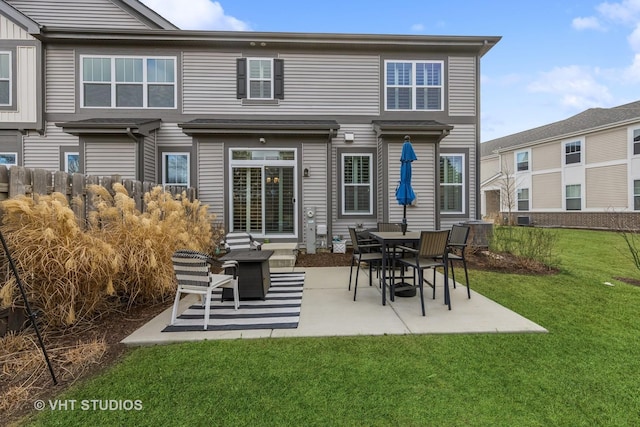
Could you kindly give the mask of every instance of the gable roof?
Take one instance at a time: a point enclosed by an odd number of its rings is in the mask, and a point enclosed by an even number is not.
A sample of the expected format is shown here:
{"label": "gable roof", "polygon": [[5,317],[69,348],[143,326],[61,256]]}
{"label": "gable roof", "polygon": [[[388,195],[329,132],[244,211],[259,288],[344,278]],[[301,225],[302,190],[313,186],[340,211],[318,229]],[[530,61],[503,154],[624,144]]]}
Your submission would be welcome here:
{"label": "gable roof", "polygon": [[571,136],[571,134],[592,132],[602,128],[618,125],[633,121],[640,120],[640,100],[630,103],[610,108],[592,108],[584,111],[567,119],[521,132],[481,143],[481,157],[491,156],[502,150],[512,149],[519,146],[530,145],[548,140]]}
{"label": "gable roof", "polygon": [[179,29],[170,22],[138,0],[0,0],[0,4],[7,4],[36,23],[40,27],[50,27],[80,28],[84,27],[95,28],[129,29],[174,30]]}

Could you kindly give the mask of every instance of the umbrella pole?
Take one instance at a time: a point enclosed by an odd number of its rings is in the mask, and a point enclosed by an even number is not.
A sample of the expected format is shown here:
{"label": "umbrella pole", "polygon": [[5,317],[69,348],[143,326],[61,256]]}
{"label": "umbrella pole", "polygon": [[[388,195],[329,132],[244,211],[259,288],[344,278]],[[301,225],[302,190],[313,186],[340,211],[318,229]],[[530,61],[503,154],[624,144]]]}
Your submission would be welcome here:
{"label": "umbrella pole", "polygon": [[407,228],[406,209],[406,205],[407,204],[403,205],[403,216],[402,227],[401,225],[403,235],[406,235]]}

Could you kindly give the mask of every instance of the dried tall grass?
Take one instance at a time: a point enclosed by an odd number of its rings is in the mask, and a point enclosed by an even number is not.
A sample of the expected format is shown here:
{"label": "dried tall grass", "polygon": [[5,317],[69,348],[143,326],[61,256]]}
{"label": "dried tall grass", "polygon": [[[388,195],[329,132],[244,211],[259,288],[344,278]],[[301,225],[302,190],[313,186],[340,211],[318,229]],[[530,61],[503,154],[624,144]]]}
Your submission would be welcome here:
{"label": "dried tall grass", "polygon": [[[210,225],[214,218],[198,200],[189,201],[184,193],[175,197],[158,186],[144,195],[147,210],[142,214],[122,184],[113,184],[113,196],[104,186],[92,185],[87,187],[88,196],[93,197],[87,225],[79,223],[65,196],[57,192],[48,196],[36,195],[33,199],[21,196],[0,202],[3,213],[2,229],[25,286],[30,303],[39,310],[41,319],[49,326],[64,326],[88,319],[116,305],[158,302],[171,298],[176,290],[170,256],[177,248],[187,248],[211,253],[214,234]],[[0,307],[17,305],[21,302],[13,274],[0,289]],[[78,198],[71,203],[81,203]]]}
{"label": "dried tall grass", "polygon": [[[30,303],[41,312],[40,316],[47,324],[56,326],[73,324],[77,319],[91,315],[105,306],[105,295],[114,293],[113,282],[120,267],[119,255],[110,244],[82,230],[64,195],[55,193],[45,196],[37,195],[32,199],[25,196],[19,196],[2,202],[3,218],[2,230],[25,287]],[[0,292],[0,306],[20,305],[14,276],[9,274],[9,279]]]}
{"label": "dried tall grass", "polygon": [[121,267],[114,285],[117,294],[126,297],[128,304],[156,302],[164,300],[173,295],[175,288],[174,276],[170,257],[176,249],[181,248],[210,252],[212,243],[211,222],[214,218],[208,214],[206,205],[202,205],[198,200],[190,202],[184,193],[174,197],[159,186],[144,195],[146,210],[143,214],[136,209],[134,200],[129,197],[125,188],[120,184],[114,184],[114,197],[102,186],[89,186],[88,189],[98,201],[93,200],[97,210],[89,214],[89,233],[109,244],[117,250],[121,263]]}

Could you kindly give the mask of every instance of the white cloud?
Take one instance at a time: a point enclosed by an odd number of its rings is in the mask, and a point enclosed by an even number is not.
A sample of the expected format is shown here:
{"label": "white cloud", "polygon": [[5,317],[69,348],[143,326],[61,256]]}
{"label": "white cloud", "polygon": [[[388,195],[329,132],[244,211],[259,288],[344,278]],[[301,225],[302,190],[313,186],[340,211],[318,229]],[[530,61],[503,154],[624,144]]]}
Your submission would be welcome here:
{"label": "white cloud", "polygon": [[617,3],[611,3],[605,2],[597,6],[597,11],[606,18],[614,22],[623,23],[634,23],[640,15],[640,0],[624,0]]}
{"label": "white cloud", "polygon": [[601,30],[601,31],[605,29],[601,24],[597,17],[578,17],[573,19],[572,23],[572,27],[577,30],[590,30],[588,29],[597,30]]}
{"label": "white cloud", "polygon": [[555,95],[563,106],[581,110],[597,106],[608,105],[613,101],[613,97],[607,87],[597,82],[595,78],[599,70],[575,66],[557,67],[548,72],[540,73],[540,77],[528,86],[528,90],[535,93],[550,93]]}
{"label": "white cloud", "polygon": [[250,30],[250,26],[246,23],[234,17],[226,15],[220,3],[216,1],[204,0],[141,0],[144,4],[158,13],[181,29],[190,30],[220,30],[243,31]]}
{"label": "white cloud", "polygon": [[424,29],[425,28],[423,24],[414,24],[411,26],[411,30],[414,32],[422,32]]}

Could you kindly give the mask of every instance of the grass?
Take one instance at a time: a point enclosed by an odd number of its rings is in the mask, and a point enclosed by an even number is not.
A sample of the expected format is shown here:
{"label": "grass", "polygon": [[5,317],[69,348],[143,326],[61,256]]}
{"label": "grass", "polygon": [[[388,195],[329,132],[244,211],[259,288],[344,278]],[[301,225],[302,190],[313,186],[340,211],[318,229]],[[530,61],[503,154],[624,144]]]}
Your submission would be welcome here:
{"label": "grass", "polygon": [[625,256],[625,243],[617,233],[577,230],[558,230],[558,255],[561,261],[561,273],[551,276],[527,276],[471,271],[472,288],[547,328],[549,334],[486,334],[312,338],[209,341],[134,349],[125,360],[101,376],[86,382],[65,393],[60,399],[140,400],[142,410],[96,411],[92,410],[42,411],[29,425],[186,425],[257,425],[448,426],[637,426],[640,419],[639,366],[640,347],[638,314],[640,305],[640,288],[614,280],[615,276],[640,277],[632,261]]}

